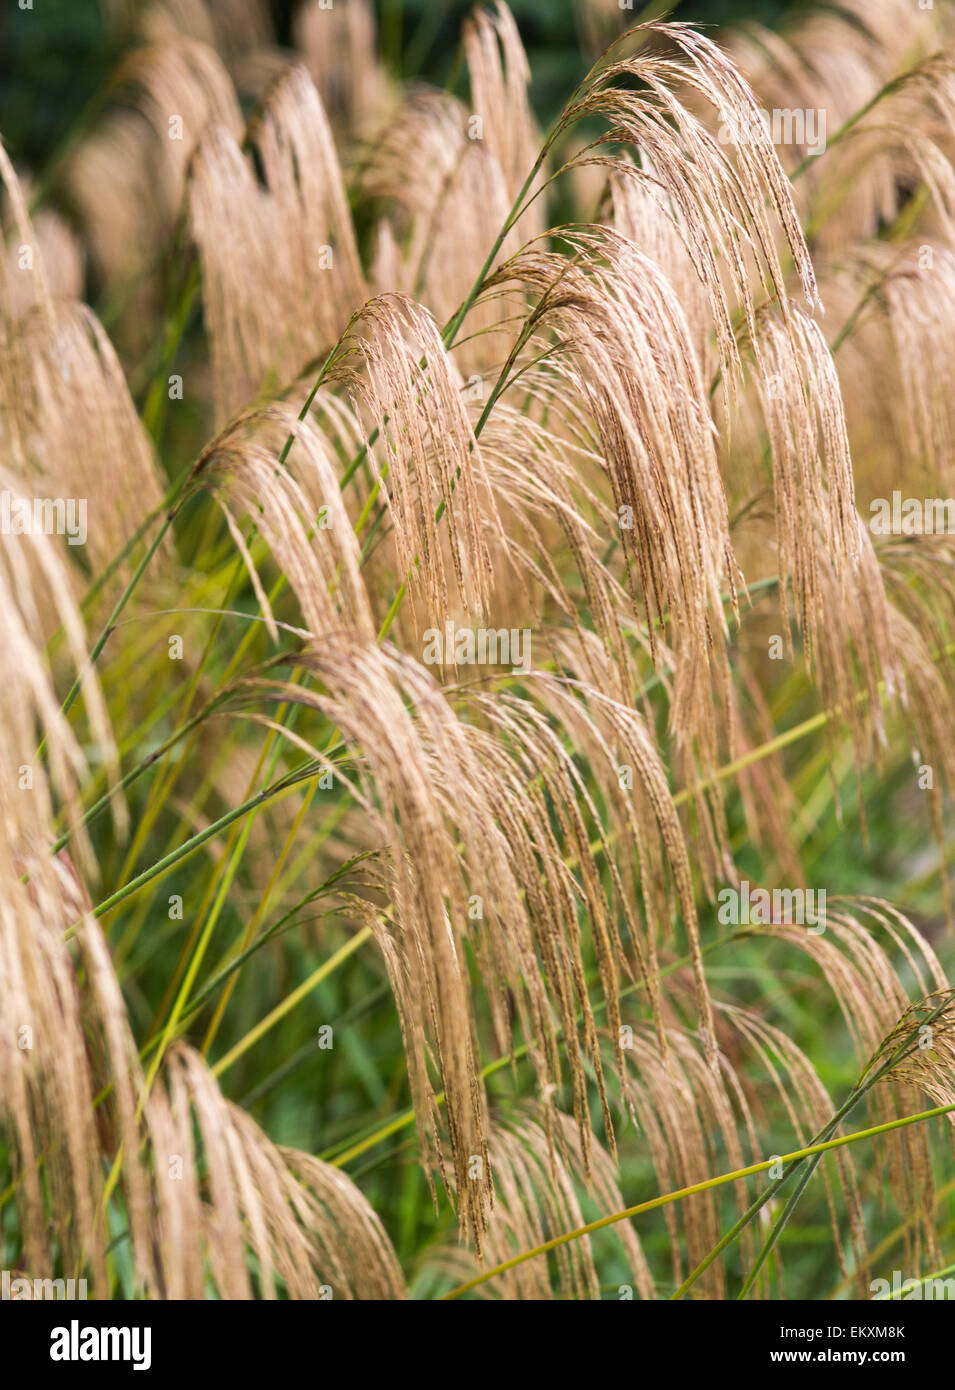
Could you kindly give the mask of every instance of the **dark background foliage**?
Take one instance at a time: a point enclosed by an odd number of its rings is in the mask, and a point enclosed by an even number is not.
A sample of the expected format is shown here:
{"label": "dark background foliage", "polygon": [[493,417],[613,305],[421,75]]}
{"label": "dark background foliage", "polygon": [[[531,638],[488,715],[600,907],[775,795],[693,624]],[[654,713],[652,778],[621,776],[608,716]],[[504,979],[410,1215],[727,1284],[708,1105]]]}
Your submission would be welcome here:
{"label": "dark background foliage", "polygon": [[[103,86],[122,46],[122,36],[114,32],[97,0],[32,0],[32,9],[20,9],[28,0],[7,0],[0,10],[0,132],[15,161],[38,171],[69,130],[86,102]],[[437,82],[446,81],[463,17],[471,7],[471,0],[376,0],[383,51],[390,66],[405,78],[418,75]],[[519,24],[534,76],[533,99],[542,120],[551,117],[581,76],[581,56],[573,0],[513,0],[511,8]],[[775,27],[787,13],[802,7],[791,0],[677,0],[671,9],[672,17],[690,23],[720,25],[753,18]],[[296,0],[271,0],[278,41],[289,43]]]}

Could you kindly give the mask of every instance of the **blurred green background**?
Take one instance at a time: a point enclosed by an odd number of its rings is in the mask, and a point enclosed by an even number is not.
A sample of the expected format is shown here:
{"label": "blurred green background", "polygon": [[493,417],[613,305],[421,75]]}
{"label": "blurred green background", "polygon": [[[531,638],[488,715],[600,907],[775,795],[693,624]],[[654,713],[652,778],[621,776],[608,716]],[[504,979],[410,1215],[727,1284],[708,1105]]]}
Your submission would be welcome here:
{"label": "blurred green background", "polygon": [[[104,83],[124,43],[107,17],[106,6],[94,0],[32,0],[32,9],[19,9],[20,0],[8,0],[0,9],[0,132],[15,161],[38,170],[55,145],[64,138],[82,107]],[[390,68],[405,77],[419,75],[439,83],[446,80],[463,18],[473,0],[376,0],[382,49]],[[532,96],[541,120],[551,118],[581,76],[581,54],[574,0],[510,0],[534,73]],[[678,2],[671,7],[671,17],[696,24],[723,25],[753,18],[776,27],[786,14],[806,6],[782,0],[693,0]],[[277,41],[290,44],[292,19],[299,0],[271,0]],[[635,0],[633,18],[638,16],[641,0]]]}

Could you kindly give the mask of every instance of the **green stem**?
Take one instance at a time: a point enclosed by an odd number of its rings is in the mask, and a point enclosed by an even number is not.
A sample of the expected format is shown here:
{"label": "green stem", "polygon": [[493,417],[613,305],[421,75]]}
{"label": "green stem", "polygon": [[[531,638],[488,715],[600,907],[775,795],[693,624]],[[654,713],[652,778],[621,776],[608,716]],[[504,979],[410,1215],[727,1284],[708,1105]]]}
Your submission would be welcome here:
{"label": "green stem", "polygon": [[923,1287],[930,1281],[942,1278],[955,1272],[955,1262],[939,1270],[924,1276],[916,1281],[906,1280],[901,1289],[885,1294],[875,1295],[872,1301],[885,1301],[910,1296],[914,1291],[914,1287]]}
{"label": "green stem", "polygon": [[[122,777],[116,786],[105,793],[85,811],[79,825],[85,825],[89,823],[109,805],[115,792],[124,790],[134,783],[152,767],[186,735],[207,717],[218,701],[215,700],[182,725],[162,743]],[[74,832],[72,828],[60,835],[53,845],[52,853],[57,853],[68,844]]]}
{"label": "green stem", "polygon": [[[312,759],[234,808],[142,872],[96,906],[92,911],[94,918],[101,918],[138,892],[149,883],[162,876],[197,849],[243,816],[289,791],[298,783],[311,777],[321,765],[317,760]],[[77,922],[64,936],[68,941],[82,926],[82,922]]]}
{"label": "green stem", "polygon": [[[795,1164],[783,1172],[734,1224],[671,1297],[680,1298],[786,1183],[799,1165]],[[814,1143],[828,1139],[838,1125],[855,1107],[858,1102],[905,1054],[904,1050],[918,1033],[914,1032],[873,1072],[863,1077],[846,1100],[812,1141]],[[779,1237],[785,1224],[818,1164],[817,1157],[803,1175],[797,1188],[766,1242],[749,1277],[744,1284],[740,1297],[744,1297]],[[933,1021],[949,1003],[947,997],[929,1017]]]}
{"label": "green stem", "polygon": [[344,961],[372,937],[372,927],[365,927],[360,930],[326,960],[301,984],[287,996],[212,1067],[212,1074],[217,1077],[227,1069],[265,1033],[278,1022]]}
{"label": "green stem", "polygon": [[[183,477],[177,487],[163,523],[140,561],[117,602],[105,626],[91,649],[88,660],[88,669],[94,667],[117,623],[150,562],[162,542],[184,500],[181,494],[186,485],[186,477]],[[65,716],[74,704],[86,677],[86,672],[79,672],[62,705],[62,712]],[[46,742],[45,737],[39,746],[37,757],[41,756]]]}
{"label": "green stem", "polygon": [[[921,1028],[936,1021],[952,1000],[948,994],[909,1036],[890,1055],[879,1067],[862,1079],[843,1105],[818,1137],[827,1138],[841,1121],[850,1113],[869,1091],[901,1061],[917,1049]],[[805,1167],[794,1190],[772,1228],[738,1296],[740,1300],[744,1299],[754,1284],[760,1270],[776,1245],[786,1225],[821,1161],[822,1155],[816,1155]],[[785,1173],[779,1181],[779,1187],[788,1180],[790,1173]],[[771,1194],[766,1194],[758,1205],[763,1206]]]}
{"label": "green stem", "polygon": [[856,1143],[955,1111],[955,1102],[799,1149],[777,1159],[766,1160],[662,1195],[601,1218],[559,1235],[486,1270],[443,1296],[443,1301],[455,1299],[494,1278],[532,1259],[607,1227],[694,1195],[712,1190],[768,1170],[777,1162],[789,1163]]}

